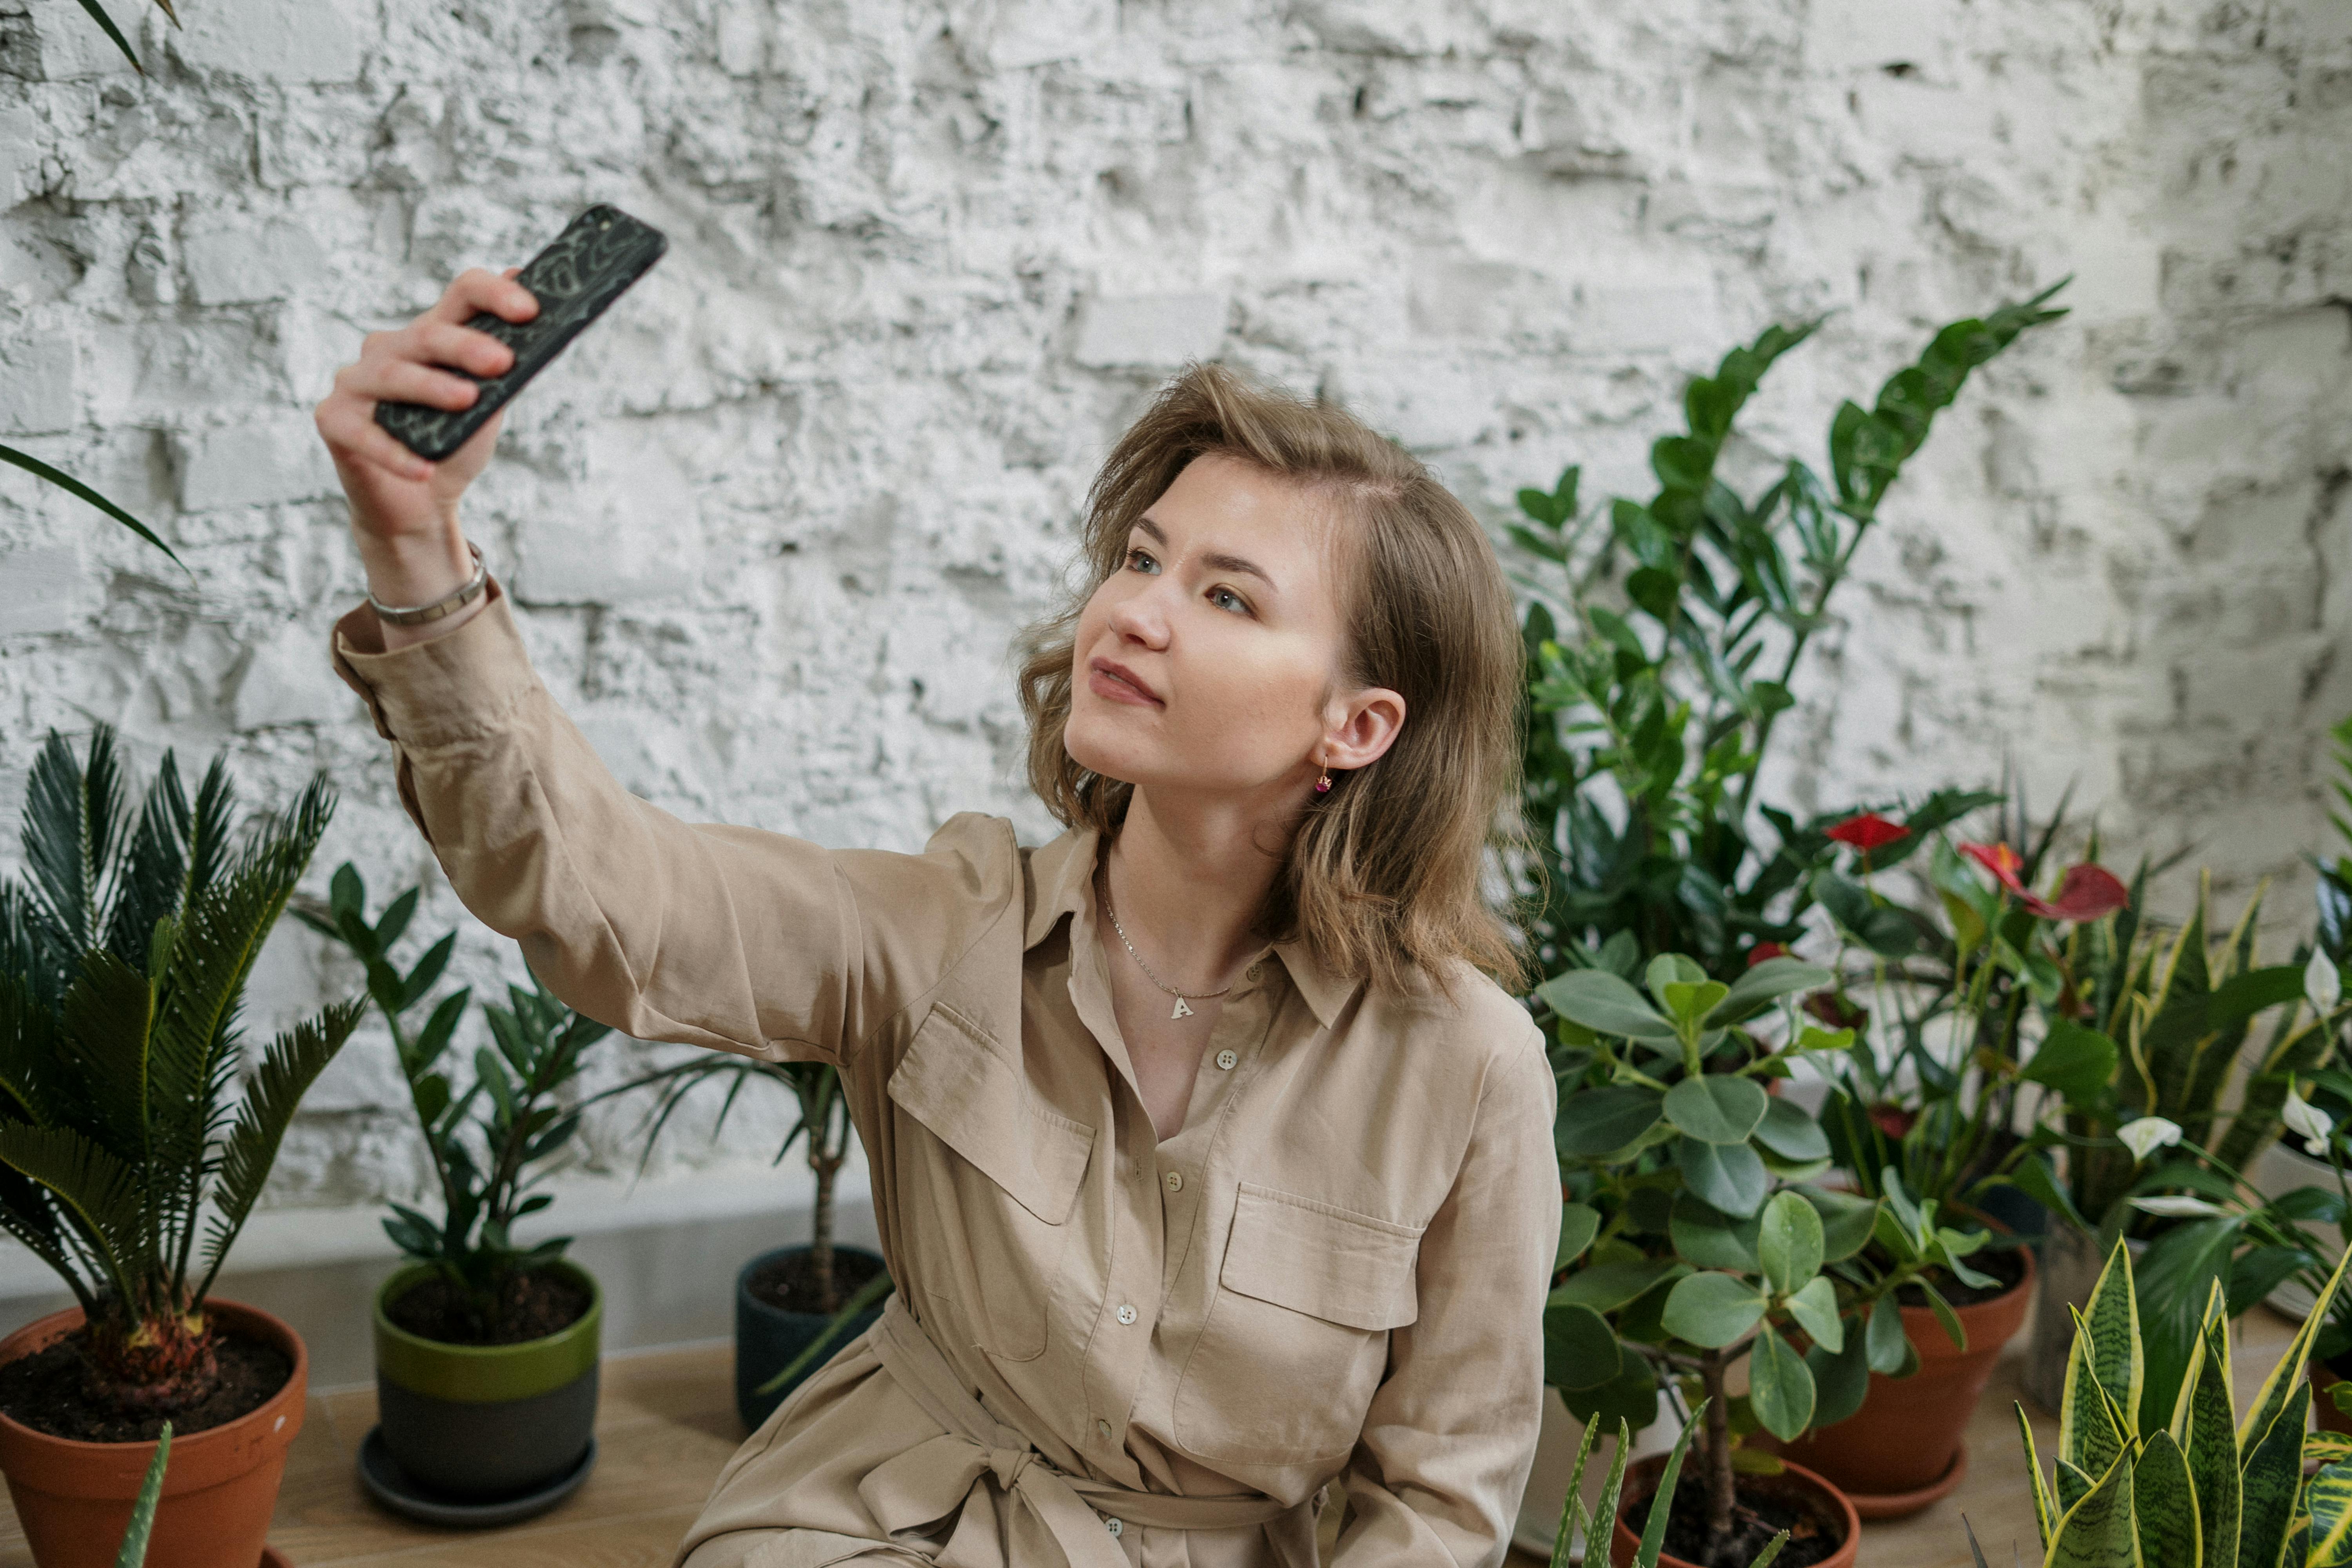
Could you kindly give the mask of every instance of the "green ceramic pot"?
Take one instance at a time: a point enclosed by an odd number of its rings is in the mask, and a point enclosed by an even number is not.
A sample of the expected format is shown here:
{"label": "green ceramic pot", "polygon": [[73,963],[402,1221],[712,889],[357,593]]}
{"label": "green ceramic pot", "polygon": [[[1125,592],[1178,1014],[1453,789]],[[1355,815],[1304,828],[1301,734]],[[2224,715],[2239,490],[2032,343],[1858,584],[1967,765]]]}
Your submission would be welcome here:
{"label": "green ceramic pot", "polygon": [[376,1293],[373,1315],[380,1425],[390,1454],[413,1479],[454,1499],[484,1500],[525,1493],[577,1466],[592,1437],[597,1401],[602,1310],[602,1292],[593,1275],[565,1260],[547,1267],[588,1290],[591,1305],[577,1321],[542,1339],[496,1346],[457,1345],[425,1339],[394,1326],[387,1317],[386,1305],[433,1271],[429,1265],[410,1265],[393,1275]]}

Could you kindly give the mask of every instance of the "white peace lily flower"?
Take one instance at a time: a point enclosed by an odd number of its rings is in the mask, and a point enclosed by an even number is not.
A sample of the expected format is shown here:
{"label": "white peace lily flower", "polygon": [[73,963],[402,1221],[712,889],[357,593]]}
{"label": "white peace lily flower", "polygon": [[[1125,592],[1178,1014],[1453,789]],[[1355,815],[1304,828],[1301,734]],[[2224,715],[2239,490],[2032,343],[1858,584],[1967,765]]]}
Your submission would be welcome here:
{"label": "white peace lily flower", "polygon": [[2129,1200],[2134,1206],[2145,1212],[2168,1217],[2199,1217],[2219,1215],[2225,1212],[2221,1206],[2204,1199],[2185,1195],[2157,1195],[2153,1196],[2135,1196]]}
{"label": "white peace lily flower", "polygon": [[2342,991],[2340,976],[2334,961],[2323,951],[2315,949],[2304,973],[2304,989],[2315,1010],[2324,1015],[2333,1010],[2341,999]]}
{"label": "white peace lily flower", "polygon": [[2296,1088],[2291,1084],[2282,1112],[2282,1119],[2289,1129],[2304,1138],[2306,1152],[2315,1156],[2324,1156],[2327,1153],[2329,1137],[2333,1130],[2332,1118],[2304,1100]]}
{"label": "white peace lily flower", "polygon": [[2118,1128],[2117,1136],[2134,1153],[2136,1162],[2143,1163],[2158,1149],[2180,1142],[2183,1131],[2179,1124],[2164,1117],[2150,1116],[2137,1119]]}

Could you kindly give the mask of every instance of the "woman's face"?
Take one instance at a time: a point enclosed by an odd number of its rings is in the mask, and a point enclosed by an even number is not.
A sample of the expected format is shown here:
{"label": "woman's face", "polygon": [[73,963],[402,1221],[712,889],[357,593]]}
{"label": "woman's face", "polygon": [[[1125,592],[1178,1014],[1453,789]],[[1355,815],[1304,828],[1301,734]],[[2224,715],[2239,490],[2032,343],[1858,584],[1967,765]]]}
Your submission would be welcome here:
{"label": "woman's face", "polygon": [[1387,748],[1403,717],[1402,698],[1384,689],[1343,688],[1342,596],[1325,503],[1304,489],[1240,460],[1212,455],[1194,459],[1130,529],[1125,563],[1093,594],[1080,616],[1074,654],[1072,708],[1065,733],[1066,750],[1081,766],[1148,790],[1266,796],[1273,803],[1309,794],[1326,748],[1333,772],[1362,766]]}

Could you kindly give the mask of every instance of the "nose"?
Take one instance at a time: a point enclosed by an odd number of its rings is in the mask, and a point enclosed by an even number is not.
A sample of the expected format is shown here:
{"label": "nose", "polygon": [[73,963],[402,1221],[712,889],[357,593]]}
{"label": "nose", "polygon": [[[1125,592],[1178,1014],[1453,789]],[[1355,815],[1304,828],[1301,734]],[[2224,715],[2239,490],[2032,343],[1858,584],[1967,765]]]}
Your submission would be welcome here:
{"label": "nose", "polygon": [[1113,605],[1107,621],[1111,630],[1124,640],[1132,640],[1153,649],[1164,648],[1168,640],[1169,617],[1155,589],[1160,584],[1157,581],[1119,597]]}

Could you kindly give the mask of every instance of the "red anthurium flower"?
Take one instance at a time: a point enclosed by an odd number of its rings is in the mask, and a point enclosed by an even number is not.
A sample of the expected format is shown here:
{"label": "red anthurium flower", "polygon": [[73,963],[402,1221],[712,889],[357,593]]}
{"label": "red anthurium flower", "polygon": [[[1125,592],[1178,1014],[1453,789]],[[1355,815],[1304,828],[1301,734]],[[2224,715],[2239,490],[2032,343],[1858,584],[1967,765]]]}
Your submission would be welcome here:
{"label": "red anthurium flower", "polygon": [[1880,1103],[1870,1108],[1868,1114],[1880,1131],[1889,1138],[1898,1142],[1906,1136],[1916,1121],[1916,1112],[1893,1103]]}
{"label": "red anthurium flower", "polygon": [[2096,920],[2126,905],[2130,895],[2123,883],[2111,873],[2095,864],[2084,863],[2067,868],[2054,900],[2028,897],[2024,902],[2036,916],[2074,923]]}
{"label": "red anthurium flower", "polygon": [[1835,841],[1848,845],[1865,855],[1908,837],[1910,830],[1874,813],[1865,812],[1844,820],[1827,830],[1827,837]]}
{"label": "red anthurium flower", "polygon": [[1990,845],[1964,842],[1958,847],[1961,854],[1974,860],[1993,875],[2004,889],[2023,900],[2032,897],[2021,880],[2021,859],[2012,848],[2004,843]]}
{"label": "red anthurium flower", "polygon": [[1768,941],[1757,944],[1748,954],[1747,964],[1751,968],[1772,958],[1789,956],[1789,949],[1781,943]]}

